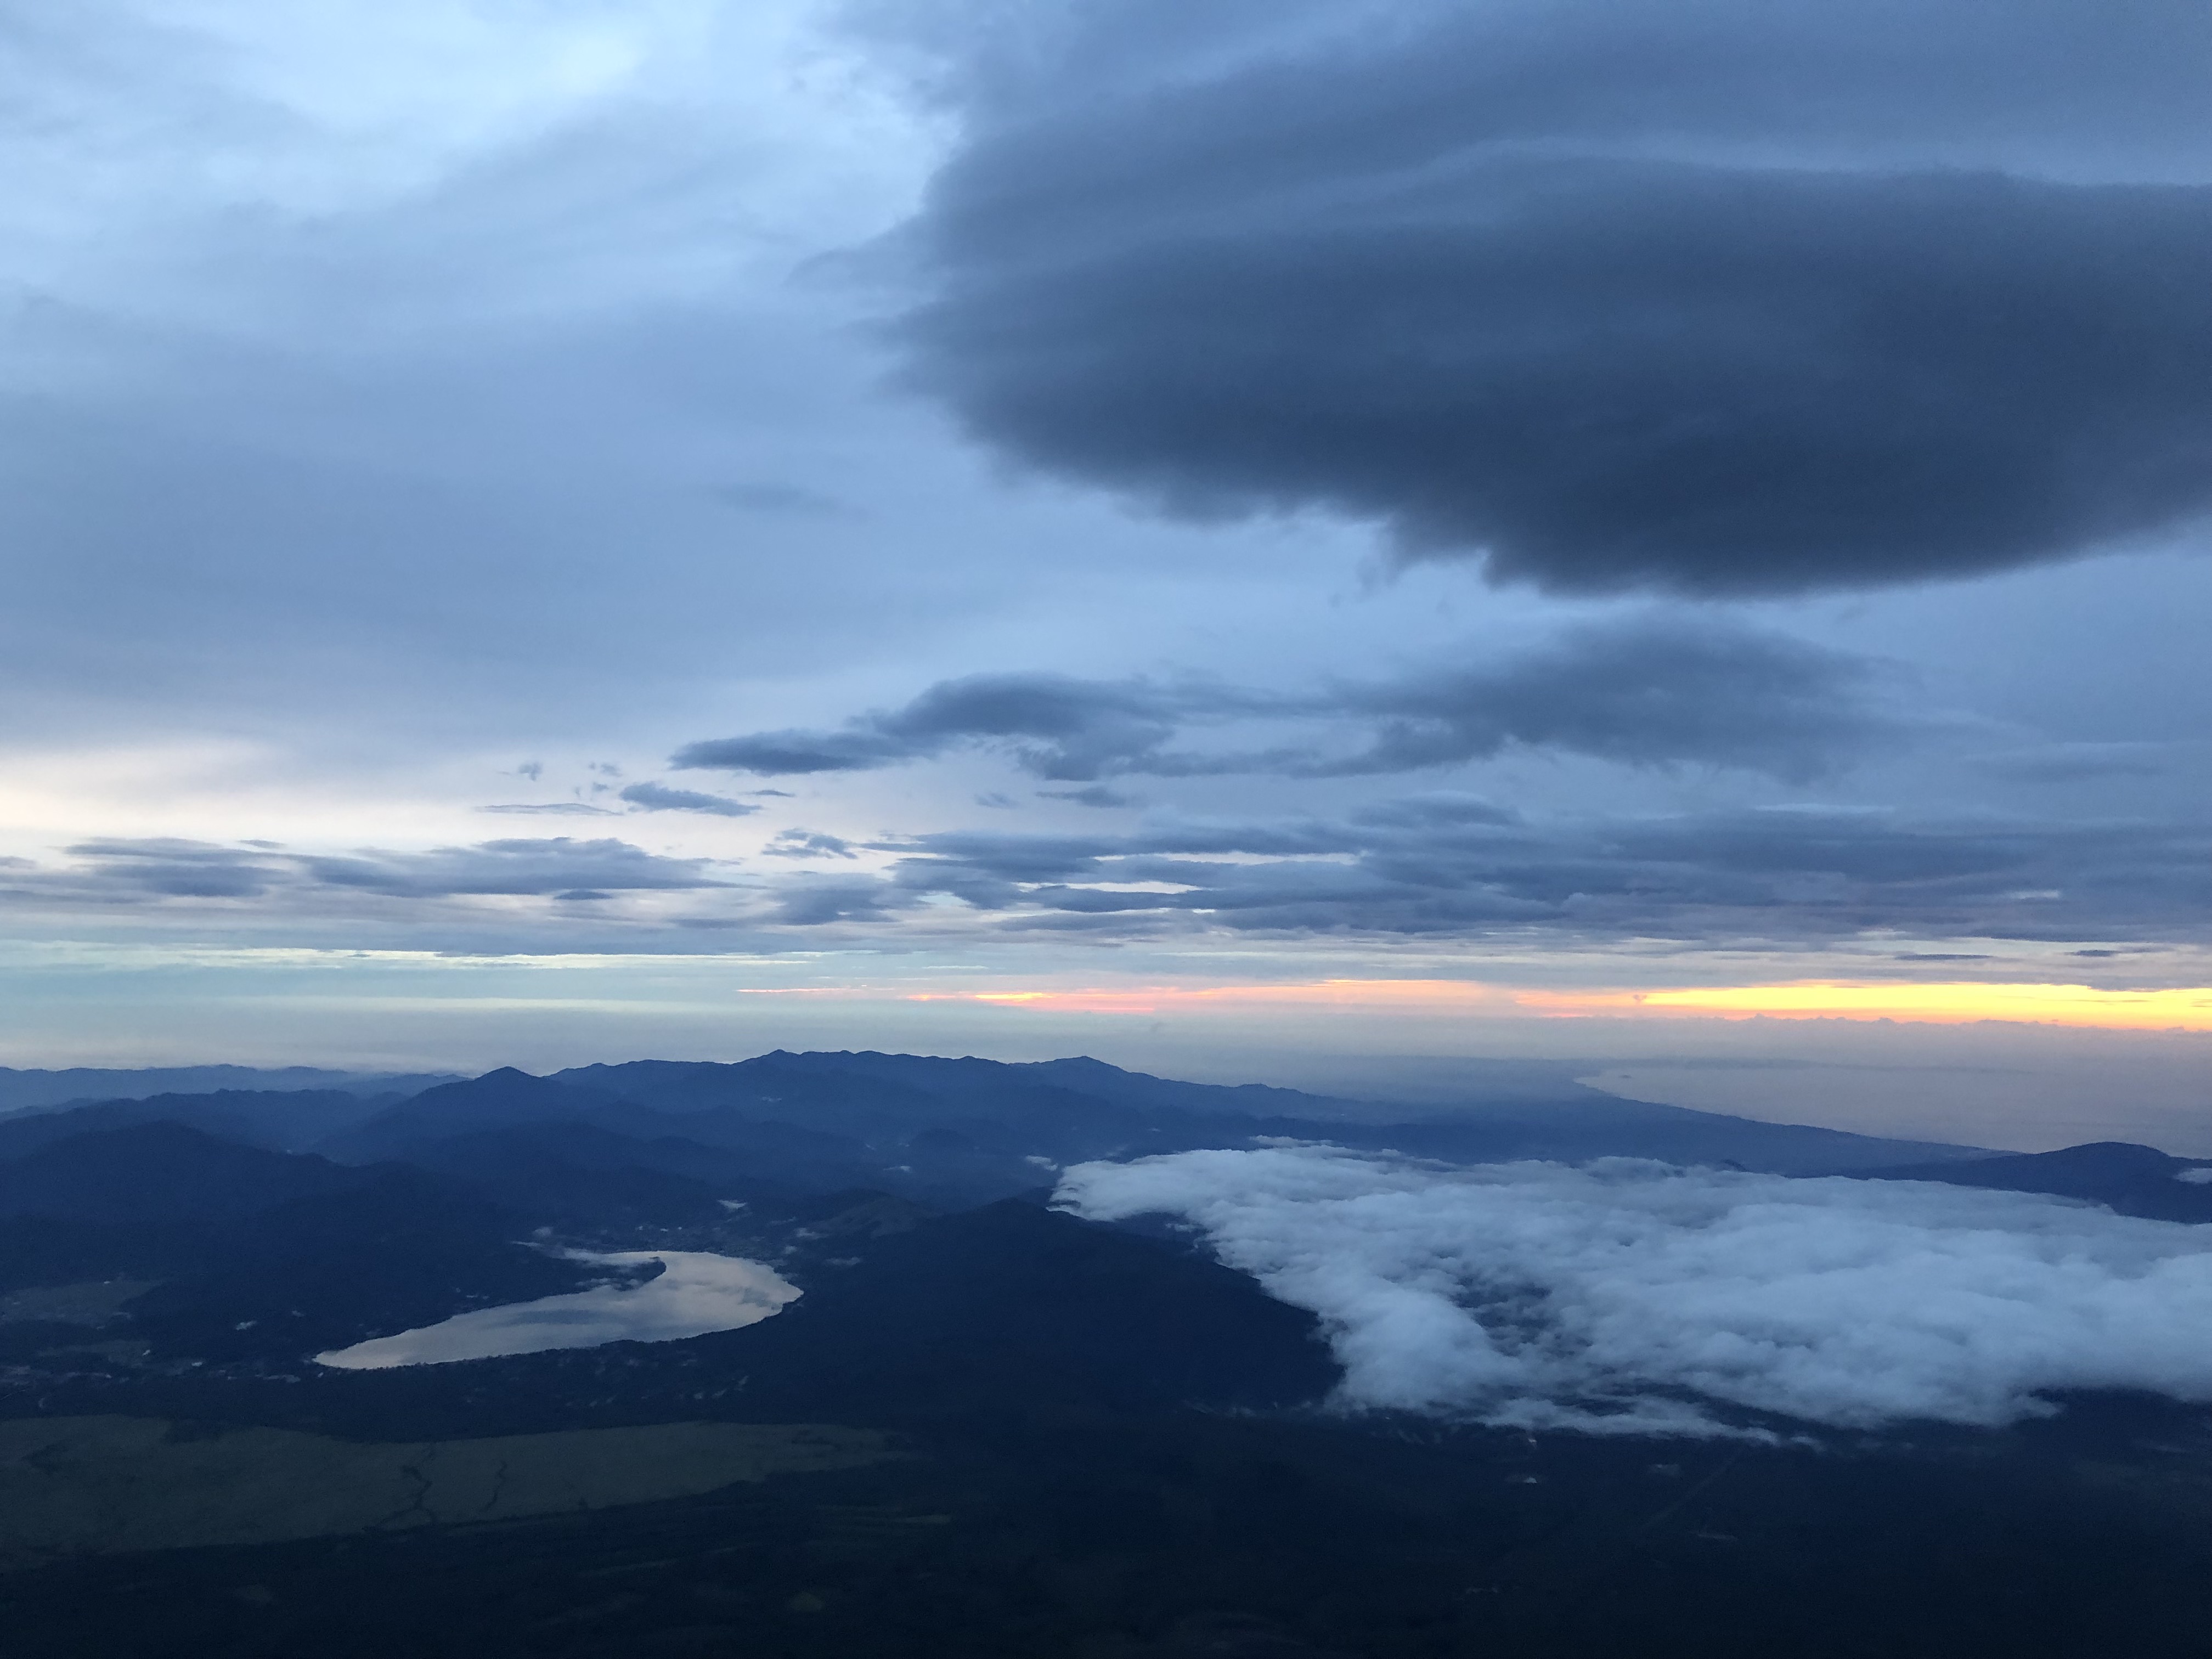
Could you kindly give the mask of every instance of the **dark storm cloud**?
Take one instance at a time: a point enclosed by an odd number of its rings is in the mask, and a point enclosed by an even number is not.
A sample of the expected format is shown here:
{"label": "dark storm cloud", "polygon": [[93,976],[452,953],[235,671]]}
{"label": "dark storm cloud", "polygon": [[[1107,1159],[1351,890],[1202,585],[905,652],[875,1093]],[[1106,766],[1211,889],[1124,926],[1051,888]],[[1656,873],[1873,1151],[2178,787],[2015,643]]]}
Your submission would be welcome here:
{"label": "dark storm cloud", "polygon": [[939,177],[915,231],[938,289],[901,327],[912,383],[945,399],[975,435],[1012,457],[1199,517],[1316,507],[1387,525],[1405,556],[1482,555],[1491,575],[1565,592],[1782,593],[1972,574],[2060,557],[2185,521],[2211,507],[2212,210],[2197,65],[2212,51],[2212,13],[2172,0],[2116,4],[1755,5],[1731,3],[1337,11],[1334,32],[1291,7],[1274,44],[1241,12],[1206,40],[1170,28],[1148,75],[1137,42],[1158,7],[1083,8],[1041,47],[985,63],[964,87],[970,137]]}
{"label": "dark storm cloud", "polygon": [[655,782],[646,781],[627,786],[620,793],[621,799],[647,811],[684,811],[717,816],[737,817],[754,814],[762,810],[759,806],[702,792],[675,788]]}
{"label": "dark storm cloud", "polygon": [[[990,745],[1044,780],[1090,781],[1109,775],[1190,776],[1251,773],[1319,777],[1393,773],[1492,758],[1510,747],[1553,750],[1634,765],[1718,764],[1801,781],[1827,770],[1875,739],[1905,736],[1906,725],[1871,703],[1875,665],[1778,635],[1665,615],[1571,630],[1546,646],[1477,667],[1440,667],[1292,696],[1207,683],[1098,682],[1040,673],[981,676],[939,684],[901,709],[864,715],[832,732],[783,731],[694,744],[673,757],[673,765],[775,774],[870,769],[933,757],[963,745]],[[1349,727],[1365,735],[1346,753],[1307,743],[1243,750],[1193,751],[1167,746],[1188,728],[1240,720]],[[1091,805],[1125,804],[1109,791],[1057,792]]]}
{"label": "dark storm cloud", "polygon": [[1136,933],[1212,926],[1252,933],[1464,936],[1529,928],[1581,936],[1816,941],[1888,928],[1923,934],[2056,939],[2191,937],[2212,903],[2212,836],[2196,826],[2130,823],[2057,826],[1999,819],[1913,820],[1883,812],[1822,809],[1755,809],[1665,817],[1528,820],[1487,800],[1435,793],[1382,804],[1345,818],[1245,823],[1161,819],[1127,835],[1053,836],[967,831],[917,836],[880,848],[901,855],[878,884],[884,897],[946,894],[1023,927],[1045,922]]}

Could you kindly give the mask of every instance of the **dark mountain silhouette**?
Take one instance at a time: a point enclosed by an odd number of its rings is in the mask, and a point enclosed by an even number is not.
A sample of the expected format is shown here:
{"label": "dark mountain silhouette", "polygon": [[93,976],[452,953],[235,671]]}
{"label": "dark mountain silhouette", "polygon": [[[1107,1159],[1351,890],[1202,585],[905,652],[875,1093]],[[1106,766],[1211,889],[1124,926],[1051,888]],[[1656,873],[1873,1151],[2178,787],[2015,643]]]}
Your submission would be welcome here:
{"label": "dark mountain silhouette", "polygon": [[295,1361],[307,1353],[430,1323],[470,1308],[526,1300],[575,1289],[599,1270],[519,1242],[526,1224],[514,1212],[454,1182],[405,1166],[355,1171],[349,1189],[265,1209],[195,1238],[197,1265],[155,1287],[131,1305],[133,1330],[161,1352],[217,1362],[260,1355]]}
{"label": "dark mountain silhouette", "polygon": [[[1109,1393],[1186,1375],[1134,1334],[1150,1328],[1103,1264],[1138,1242],[1149,1273],[1222,1273],[1173,1239],[1148,1240],[998,1201],[1047,1188],[1067,1164],[1291,1137],[1456,1161],[1635,1155],[1810,1173],[1872,1165],[1995,1182],[2015,1160],[1933,1164],[1925,1154],[1961,1152],[1620,1100],[1606,1095],[1485,1102],[1477,1109],[1383,1123],[1344,1115],[1360,1103],[1277,1090],[1182,1084],[1079,1059],[1014,1066],[978,1059],[778,1052],[736,1064],[641,1061],[538,1077],[506,1067],[385,1106],[343,1091],[237,1091],[115,1102],[0,1122],[0,1218],[40,1218],[0,1230],[40,1283],[123,1275],[162,1280],[133,1311],[134,1328],[163,1353],[206,1359],[289,1357],[499,1300],[523,1300],[576,1285],[584,1269],[521,1242],[542,1232],[597,1248],[702,1248],[783,1260],[810,1289],[804,1328],[830,1358],[792,1358],[822,1389],[835,1373],[878,1364],[872,1342],[913,1370],[912,1387],[950,1397],[1003,1371],[1049,1394],[1079,1373]],[[2143,1149],[2108,1150],[2094,1170],[2043,1167],[2043,1188],[2130,1205],[2142,1213],[2196,1215],[2208,1199]],[[329,1158],[269,1151],[271,1133],[295,1133],[318,1116],[342,1126],[320,1144]],[[1247,1279],[1211,1279],[1230,1329],[1267,1302]],[[900,1219],[883,1234],[847,1237],[842,1218],[889,1204]],[[1213,1350],[1184,1322],[1190,1364]],[[915,1216],[953,1212],[904,1238]],[[824,1325],[833,1304],[864,1310]],[[1036,1370],[1050,1350],[1066,1375]],[[1254,1111],[1291,1103],[1316,1115]]]}
{"label": "dark mountain silhouette", "polygon": [[1486,1111],[1398,1123],[1319,1125],[1287,1119],[1261,1120],[1251,1133],[1325,1139],[1364,1149],[1385,1149],[1450,1162],[1481,1163],[1533,1159],[1578,1163],[1601,1157],[1635,1157],[1680,1164],[1705,1164],[1793,1176],[1854,1172],[1911,1155],[1929,1163],[1974,1157],[1974,1149],[1877,1139],[1808,1126],[1769,1123],[1654,1103],[1619,1099],[1592,1091],[1589,1099],[1504,1103]]}
{"label": "dark mountain silhouette", "polygon": [[362,1175],[319,1158],[290,1155],[235,1144],[178,1123],[152,1122],[75,1135],[0,1165],[0,1214],[48,1216],[74,1220],[135,1224],[168,1220],[237,1217],[302,1198],[332,1194],[362,1184]]}
{"label": "dark mountain silhouette", "polygon": [[1908,1165],[1851,1173],[1882,1179],[1931,1181],[1961,1186],[2051,1194],[2100,1202],[2119,1213],[2190,1223],[2212,1223],[2212,1187],[2181,1178],[2192,1170],[2212,1171],[2212,1161],[2177,1158],[2152,1147],[2122,1142],[2093,1142],[2043,1153],[1995,1156],[1967,1162]]}
{"label": "dark mountain silhouette", "polygon": [[1241,1119],[1268,1111],[1323,1120],[1372,1110],[1358,1103],[1260,1085],[1237,1087],[1179,1083],[1132,1073],[1087,1058],[1014,1065],[973,1057],[956,1059],[864,1052],[797,1053],[779,1050],[734,1064],[648,1061],[576,1068],[556,1078],[676,1112],[719,1106],[765,1116],[782,1116],[866,1139],[895,1141],[919,1129],[950,1122],[992,1123],[1064,1139],[1073,1157],[1106,1155],[1120,1143],[1143,1137],[1161,1116]]}
{"label": "dark mountain silhouette", "polygon": [[367,1163],[396,1155],[401,1149],[476,1131],[526,1123],[584,1120],[612,1103],[611,1097],[503,1067],[473,1079],[433,1087],[318,1143],[317,1150],[346,1163]]}
{"label": "dark mountain silhouette", "polygon": [[1410,1106],[1393,1122],[1387,1103],[1359,1103],[1279,1089],[1185,1084],[1125,1071],[1086,1057],[1015,1066],[986,1060],[857,1053],[775,1053],[732,1065],[651,1061],[584,1067],[556,1074],[555,1080],[674,1113],[715,1107],[849,1136],[875,1148],[893,1148],[923,1128],[949,1128],[1010,1158],[1042,1157],[1056,1164],[1238,1143],[1255,1134],[1285,1135],[1470,1161],[1531,1158],[1571,1160],[1622,1154],[1802,1175],[1973,1155],[1975,1149],[1874,1138],[1807,1126],[1768,1123],[1614,1097],[1595,1090],[1467,1102],[1449,1110]]}
{"label": "dark mountain silhouette", "polygon": [[448,1074],[356,1073],[303,1066],[270,1068],[215,1065],[179,1067],[19,1069],[0,1066],[0,1113],[46,1109],[101,1101],[143,1098],[160,1094],[197,1095],[217,1091],[331,1091],[404,1097],[454,1079]]}
{"label": "dark mountain silhouette", "polygon": [[[520,1525],[411,1528],[415,1488],[394,1492],[390,1524],[337,1539],[9,1564],[10,1650],[37,1656],[456,1653],[586,1658],[736,1651],[795,1659],[1068,1653],[1111,1659],[1528,1653],[1748,1659],[1778,1651],[1941,1659],[2197,1659],[2208,1604],[2200,1565],[2212,1425],[2203,1409],[2147,1396],[2069,1396],[2057,1417],[1993,1432],[1929,1426],[1770,1445],[1575,1435],[1318,1409],[1339,1376],[1314,1321],[1165,1228],[1091,1224],[1043,1206],[1057,1164],[1073,1156],[1231,1145],[1278,1133],[1455,1159],[1635,1152],[2014,1187],[2165,1213],[2212,1195],[2181,1176],[2212,1165],[2111,1144],[2032,1157],[1895,1156],[1897,1145],[1601,1097],[1492,1098],[1455,1115],[1321,1116],[1350,1103],[1178,1084],[1080,1060],[1018,1067],[892,1055],[773,1055],[735,1066],[644,1062],[542,1079],[508,1070],[430,1091],[331,1137],[352,1162],[284,1155],[179,1124],[56,1114],[63,1130],[0,1123],[0,1191],[65,1212],[0,1213],[0,1429],[76,1419],[143,1428],[146,1468],[229,1469],[273,1505],[314,1508],[324,1477],[367,1441],[410,1446],[410,1480],[434,1484],[444,1440],[527,1433],[578,1438],[640,1424],[884,1436],[882,1462]],[[317,1367],[308,1355],[481,1307],[568,1291],[606,1271],[554,1246],[714,1249],[775,1263],[805,1294],[770,1320],[700,1337],[362,1373]],[[156,1485],[125,1460],[87,1475],[85,1493],[125,1513]],[[149,1107],[250,1134],[234,1098]],[[48,1475],[21,1457],[0,1467],[8,1500]]]}
{"label": "dark mountain silhouette", "polygon": [[785,1190],[753,1180],[744,1159],[700,1143],[668,1138],[644,1140],[578,1121],[541,1121],[477,1131],[409,1146],[401,1152],[404,1161],[460,1180],[531,1222],[578,1222],[595,1225],[716,1220],[725,1213],[723,1200],[782,1196]]}
{"label": "dark mountain silhouette", "polygon": [[1142,1109],[1169,1109],[1209,1114],[1237,1114],[1321,1119],[1369,1117],[1376,1110],[1376,1102],[1353,1100],[1258,1084],[1225,1085],[1189,1083],[1128,1071],[1085,1055],[1036,1062],[1015,1063],[1007,1069],[1051,1085]]}
{"label": "dark mountain silhouette", "polygon": [[[576,1287],[596,1270],[524,1243],[534,1218],[502,1206],[481,1188],[403,1165],[349,1167],[319,1158],[238,1145],[174,1122],[157,1121],[78,1134],[0,1164],[0,1291],[117,1279],[158,1281],[128,1306],[124,1334],[163,1354],[217,1361],[263,1354],[295,1360],[311,1351],[432,1322],[471,1307],[531,1298]],[[656,1192],[639,1213],[663,1217],[666,1194]]]}
{"label": "dark mountain silhouette", "polygon": [[635,1222],[657,1207],[669,1218],[699,1218],[711,1199],[815,1194],[872,1187],[945,1210],[969,1207],[1024,1192],[1074,1162],[1249,1144],[1255,1136],[1281,1136],[1463,1162],[1626,1155],[1807,1175],[1972,1154],[1969,1149],[1867,1138],[1815,1127],[1764,1123],[1578,1091],[1534,1099],[1487,1099],[1449,1114],[1413,1108],[1407,1121],[1391,1121],[1388,1107],[1271,1088],[1182,1084],[1079,1058],[1025,1065],[877,1053],[773,1053],[732,1064],[647,1060],[581,1067],[540,1079],[510,1067],[432,1089],[321,1140],[316,1149],[344,1164],[399,1160],[481,1182],[520,1212],[546,1219]]}
{"label": "dark mountain silhouette", "polygon": [[1318,1399],[1339,1375],[1312,1316],[1267,1297],[1250,1278],[1179,1247],[1010,1199],[860,1244],[856,1265],[811,1274],[806,1296],[774,1320],[708,1340],[718,1365],[740,1369],[753,1409],[822,1410],[894,1402],[902,1413],[963,1413],[998,1408],[1001,1404],[1135,1407],[1192,1404],[1259,1407]]}
{"label": "dark mountain silhouette", "polygon": [[153,1279],[199,1263],[212,1249],[204,1228],[182,1222],[106,1223],[44,1215],[0,1215],[0,1294],[27,1288],[125,1279]]}
{"label": "dark mountain silhouette", "polygon": [[224,1090],[202,1094],[165,1094],[98,1102],[0,1117],[0,1163],[87,1132],[157,1121],[179,1123],[228,1140],[280,1151],[299,1151],[388,1109],[405,1097],[398,1095],[365,1095],[331,1090],[277,1091]]}
{"label": "dark mountain silhouette", "polygon": [[504,1180],[514,1158],[525,1158],[541,1169],[561,1164],[574,1170],[646,1170],[707,1184],[713,1197],[739,1197],[761,1189],[823,1192],[869,1184],[884,1163],[852,1139],[784,1121],[757,1120],[717,1105],[677,1113],[504,1068],[482,1078],[433,1090],[322,1143],[317,1150],[343,1163],[400,1160],[479,1180]]}

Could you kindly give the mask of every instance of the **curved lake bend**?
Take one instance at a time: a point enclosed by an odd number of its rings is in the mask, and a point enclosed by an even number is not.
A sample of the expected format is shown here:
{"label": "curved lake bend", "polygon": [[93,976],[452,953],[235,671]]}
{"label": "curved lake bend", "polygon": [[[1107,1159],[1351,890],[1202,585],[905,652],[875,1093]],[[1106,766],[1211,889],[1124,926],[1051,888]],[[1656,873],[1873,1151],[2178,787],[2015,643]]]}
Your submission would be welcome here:
{"label": "curved lake bend", "polygon": [[665,1271],[641,1285],[608,1285],[529,1302],[472,1310],[429,1326],[377,1338],[314,1356],[320,1364],[343,1369],[370,1370],[590,1346],[623,1340],[666,1341],[749,1325],[770,1316],[801,1293],[763,1263],[707,1253],[675,1251],[595,1253],[564,1252],[574,1260],[625,1268],[660,1262]]}

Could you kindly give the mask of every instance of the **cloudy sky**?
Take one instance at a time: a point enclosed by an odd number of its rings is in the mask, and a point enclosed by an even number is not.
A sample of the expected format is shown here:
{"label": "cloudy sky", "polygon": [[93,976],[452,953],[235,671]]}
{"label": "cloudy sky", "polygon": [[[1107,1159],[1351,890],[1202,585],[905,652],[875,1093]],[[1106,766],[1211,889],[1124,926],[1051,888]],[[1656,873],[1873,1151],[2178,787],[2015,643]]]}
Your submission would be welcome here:
{"label": "cloudy sky", "polygon": [[1416,1081],[1455,1054],[1568,1059],[1682,1103],[2024,1146],[2118,1132],[2210,1152],[2212,678],[2205,665],[2212,496],[2212,15],[2182,0],[1453,3],[698,0],[106,0],[0,8],[5,605],[0,607],[0,1060],[18,1065],[252,1060],[488,1066],[861,1044],[1025,1057],[1080,1049],[1194,1074]]}

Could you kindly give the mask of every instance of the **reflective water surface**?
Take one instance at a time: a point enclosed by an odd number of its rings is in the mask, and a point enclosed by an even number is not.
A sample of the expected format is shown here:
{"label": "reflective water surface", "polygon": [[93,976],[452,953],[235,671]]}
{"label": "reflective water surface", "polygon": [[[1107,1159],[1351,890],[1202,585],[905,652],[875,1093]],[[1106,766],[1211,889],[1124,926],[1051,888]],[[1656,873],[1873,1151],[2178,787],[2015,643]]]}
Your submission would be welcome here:
{"label": "reflective water surface", "polygon": [[345,1369],[371,1370],[602,1345],[620,1340],[665,1341],[749,1325],[768,1318],[801,1292],[763,1263],[707,1253],[676,1251],[596,1253],[567,1252],[574,1260],[630,1269],[659,1261],[665,1271],[641,1285],[611,1285],[460,1314],[435,1324],[378,1338],[315,1356],[320,1364]]}

